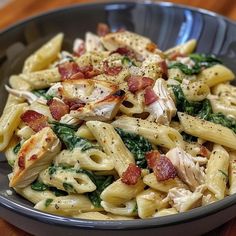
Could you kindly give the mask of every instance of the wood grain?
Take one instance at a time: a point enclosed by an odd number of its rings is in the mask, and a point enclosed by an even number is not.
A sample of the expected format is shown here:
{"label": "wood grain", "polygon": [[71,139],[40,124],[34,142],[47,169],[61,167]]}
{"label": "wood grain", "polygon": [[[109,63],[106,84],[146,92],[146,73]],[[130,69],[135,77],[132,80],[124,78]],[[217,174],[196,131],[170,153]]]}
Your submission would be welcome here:
{"label": "wood grain", "polygon": [[[26,0],[11,0],[9,4],[4,7],[0,9],[0,29],[3,29],[10,26],[10,25],[28,17],[41,13],[45,11],[54,9],[60,7],[71,5],[73,4],[89,2],[85,0]],[[173,0],[169,2],[171,2],[183,4],[214,11],[230,18],[236,21],[236,0],[198,0]],[[236,217],[235,219],[215,230],[205,235],[206,236],[213,236],[217,235],[224,236],[236,236]],[[0,219],[0,235],[5,236],[30,236],[29,234],[19,229]]]}
{"label": "wood grain", "polygon": [[[50,10],[56,8],[84,2],[91,2],[84,0],[45,0],[41,1],[33,0],[11,0],[9,4],[0,10],[0,14],[1,18],[0,23],[0,30],[14,23],[27,17],[35,15],[47,10]],[[183,4],[192,6],[199,7],[214,11],[218,13],[229,17],[232,19],[236,20],[236,0],[204,0],[206,1],[200,0],[172,0],[171,2]]]}

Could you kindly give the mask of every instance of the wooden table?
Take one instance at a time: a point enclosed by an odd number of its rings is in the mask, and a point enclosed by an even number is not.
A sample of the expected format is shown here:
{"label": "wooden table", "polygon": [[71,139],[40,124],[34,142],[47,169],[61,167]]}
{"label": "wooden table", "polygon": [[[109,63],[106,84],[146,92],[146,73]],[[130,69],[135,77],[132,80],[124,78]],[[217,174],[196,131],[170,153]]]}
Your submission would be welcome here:
{"label": "wooden table", "polygon": [[[85,0],[22,0],[0,0],[0,29],[3,29],[18,21],[30,16],[34,15],[47,10],[83,2],[89,2]],[[204,0],[168,0],[171,2],[184,4],[203,8],[214,11],[218,13],[226,16],[236,21],[236,0]],[[211,232],[205,236],[213,236],[217,235],[222,236],[236,236],[236,218],[226,224]],[[29,236],[29,234],[22,231],[4,221],[0,219],[0,234],[3,236]],[[1,8],[1,3],[6,5]],[[10,3],[5,4],[6,1]]]}

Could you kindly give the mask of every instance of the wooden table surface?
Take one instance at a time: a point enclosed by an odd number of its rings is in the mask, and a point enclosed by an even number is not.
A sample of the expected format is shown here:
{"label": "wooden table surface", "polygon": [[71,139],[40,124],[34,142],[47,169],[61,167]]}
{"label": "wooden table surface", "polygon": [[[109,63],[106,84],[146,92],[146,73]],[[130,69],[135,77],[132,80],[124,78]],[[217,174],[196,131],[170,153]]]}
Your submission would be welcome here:
{"label": "wooden table surface", "polygon": [[[89,1],[83,0],[0,0],[0,29],[3,29],[18,21],[30,16],[52,9],[69,5]],[[236,21],[236,0],[198,0],[169,0],[170,2],[179,3],[192,6],[204,8],[218,13],[226,16]],[[217,235],[222,236],[236,236],[236,218],[226,224],[211,232],[205,235],[208,236],[213,236]],[[22,231],[4,221],[5,220],[0,219],[0,235],[5,236],[29,236],[29,234]]]}

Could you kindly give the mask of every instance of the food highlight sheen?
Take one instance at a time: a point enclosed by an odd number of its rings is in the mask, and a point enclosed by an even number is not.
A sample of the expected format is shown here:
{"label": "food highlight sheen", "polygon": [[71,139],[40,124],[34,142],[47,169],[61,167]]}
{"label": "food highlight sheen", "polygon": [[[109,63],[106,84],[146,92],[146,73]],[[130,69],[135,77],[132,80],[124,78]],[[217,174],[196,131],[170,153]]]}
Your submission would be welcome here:
{"label": "food highlight sheen", "polygon": [[96,34],[87,31],[84,39],[75,39],[73,52],[61,51],[63,36],[61,32],[26,59],[21,74],[9,76],[9,85],[5,86],[9,94],[0,122],[0,150],[4,152],[13,172],[9,176],[9,184],[16,192],[35,204],[35,208],[49,213],[78,218],[102,220],[127,220],[156,217],[184,212],[197,207],[204,206],[236,193],[236,88],[229,83],[234,79],[234,74],[213,55],[193,53],[197,41],[193,39],[166,51],[161,51],[156,44],[146,37],[122,29],[112,33],[107,25],[99,23]]}

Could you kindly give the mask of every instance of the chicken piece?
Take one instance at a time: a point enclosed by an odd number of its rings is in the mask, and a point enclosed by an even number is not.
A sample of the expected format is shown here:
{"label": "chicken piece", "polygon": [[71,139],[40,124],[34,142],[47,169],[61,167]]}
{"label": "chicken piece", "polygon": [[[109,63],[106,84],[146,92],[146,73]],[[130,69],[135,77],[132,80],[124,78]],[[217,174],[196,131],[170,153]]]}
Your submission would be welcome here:
{"label": "chicken piece", "polygon": [[59,90],[60,91],[62,88],[62,84],[60,82],[56,82],[58,83],[53,84],[48,90],[46,93],[46,95],[54,97],[61,98]]}
{"label": "chicken piece", "polygon": [[99,37],[96,35],[90,32],[86,32],[85,37],[85,47],[87,52],[96,51],[104,51],[104,48]]}
{"label": "chicken piece", "polygon": [[62,83],[63,88],[59,90],[63,99],[79,101],[83,105],[76,110],[72,110],[70,113],[71,116],[77,119],[88,120],[92,120],[94,119],[103,121],[107,120],[111,120],[116,115],[123,100],[125,94],[123,90],[119,90],[118,86],[114,84],[109,82],[92,79],[82,79],[78,80],[69,80]]}
{"label": "chicken piece", "polygon": [[24,142],[19,152],[13,168],[13,175],[10,181],[10,187],[16,187],[21,188],[25,187],[34,181],[42,170],[47,168],[51,163],[54,156],[60,152],[61,144],[59,140],[50,127],[45,127],[40,131]]}
{"label": "chicken piece", "polygon": [[165,84],[165,81],[162,79],[157,79],[153,88],[154,93],[157,95],[157,100],[149,105],[147,106],[146,111],[150,113],[150,115],[147,120],[155,121],[158,123],[165,124],[169,124],[173,116],[175,116],[177,110],[173,101],[169,93]]}
{"label": "chicken piece", "polygon": [[196,163],[194,162],[194,158],[189,154],[185,152],[182,148],[178,147],[171,149],[166,155],[170,160],[175,167],[177,171],[178,176],[187,184],[188,184],[191,189],[191,190],[195,190],[198,186],[204,183],[205,176],[204,169],[203,167],[200,167],[198,162]]}
{"label": "chicken piece", "polygon": [[203,194],[197,191],[193,192],[190,191],[183,188],[180,188],[177,187],[170,189],[166,199],[167,202],[168,200],[170,204],[180,212],[184,212],[188,210],[192,209],[201,205],[201,201]]}
{"label": "chicken piece", "polygon": [[77,80],[68,80],[61,83],[63,88],[59,88],[60,95],[61,95],[63,99],[74,100],[80,100],[82,104],[83,103],[86,103],[94,101],[98,101],[103,99],[107,96],[113,93],[118,90],[118,86],[112,83],[104,81],[99,81],[95,79],[81,79]]}
{"label": "chicken piece", "polygon": [[116,92],[108,96],[102,100],[97,102],[93,102],[89,103],[75,111],[71,111],[70,115],[75,118],[88,121],[89,120],[93,120],[95,119],[101,121],[106,121],[111,120],[114,118],[118,111],[122,102],[123,102],[125,93],[123,90],[119,90]]}
{"label": "chicken piece", "polygon": [[[37,100],[39,100],[39,97],[32,93],[33,92],[20,90],[10,88],[9,86],[5,85],[5,89],[11,94],[15,96],[21,98],[23,98],[28,101],[27,102],[31,104],[32,103]],[[42,103],[44,99],[45,100],[44,103],[45,104],[46,104],[46,100],[45,99],[40,98],[40,99]]]}
{"label": "chicken piece", "polygon": [[119,32],[110,33],[101,38],[102,43],[105,48],[110,51],[115,51],[116,49],[124,47],[132,50],[140,60],[142,60],[147,57],[153,54],[161,55],[160,58],[162,57],[162,54],[160,50],[158,50],[156,46],[150,39],[132,32],[126,31],[117,31]]}

